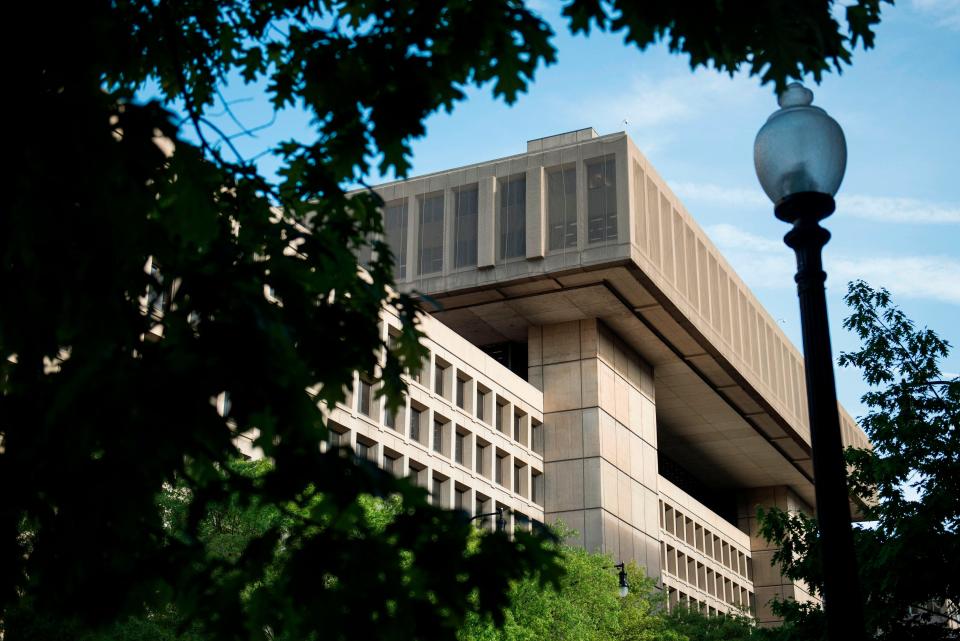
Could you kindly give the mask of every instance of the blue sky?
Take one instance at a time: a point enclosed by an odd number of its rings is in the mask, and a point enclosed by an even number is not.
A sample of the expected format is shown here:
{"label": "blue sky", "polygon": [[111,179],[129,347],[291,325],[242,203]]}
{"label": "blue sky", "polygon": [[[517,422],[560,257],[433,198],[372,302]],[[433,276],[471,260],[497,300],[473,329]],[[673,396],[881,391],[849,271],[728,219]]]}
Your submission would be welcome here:
{"label": "blue sky", "polygon": [[[793,255],[780,241],[788,227],[775,219],[753,171],[752,146],[757,131],[776,106],[773,90],[744,74],[731,78],[706,69],[691,73],[686,60],[656,46],[642,52],[610,34],[571,37],[559,17],[559,4],[538,0],[531,5],[555,27],[559,62],[539,71],[530,91],[511,107],[493,99],[489,87],[468,91],[468,98],[450,114],[440,113],[427,120],[428,135],[414,143],[413,175],[522,152],[526,140],[592,125],[602,134],[626,130],[793,341],[800,345],[799,316],[793,280]],[[834,235],[825,252],[834,352],[855,347],[857,343],[840,325],[845,312],[841,298],[848,280],[863,278],[873,285],[887,287],[911,318],[938,331],[955,345],[960,343],[960,121],[960,0],[907,0],[895,7],[885,6],[874,50],[854,52],[853,66],[827,76],[819,87],[809,83],[815,94],[814,104],[825,108],[844,128],[848,146],[848,169],[839,193],[837,213],[824,223]],[[237,140],[246,154],[262,150],[268,141],[310,135],[304,115],[288,112],[258,139]],[[262,96],[252,87],[234,86],[226,93],[247,127],[263,122]],[[864,411],[858,400],[865,389],[856,372],[838,371],[840,400],[856,416]],[[946,364],[947,372],[960,373],[960,353],[955,353]],[[274,163],[265,157],[262,167],[269,172]],[[222,115],[217,122],[230,130],[230,122]]]}

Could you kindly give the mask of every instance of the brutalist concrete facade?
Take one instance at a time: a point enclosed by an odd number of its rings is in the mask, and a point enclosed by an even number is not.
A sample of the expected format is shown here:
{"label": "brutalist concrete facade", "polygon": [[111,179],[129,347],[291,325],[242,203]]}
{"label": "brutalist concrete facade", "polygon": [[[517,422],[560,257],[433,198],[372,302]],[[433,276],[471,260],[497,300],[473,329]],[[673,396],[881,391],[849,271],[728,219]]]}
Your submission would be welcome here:
{"label": "brutalist concrete facade", "polygon": [[[587,129],[530,141],[526,153],[375,187],[385,202],[386,234],[398,260],[398,286],[428,294],[435,303],[431,313],[443,342],[459,342],[464,367],[482,351],[498,360],[503,374],[492,373],[489,380],[512,382],[528,400],[521,412],[539,431],[535,438],[528,426],[526,451],[494,444],[494,455],[512,456],[528,468],[514,485],[529,493],[494,499],[497,504],[524,498],[523,517],[563,522],[577,530],[576,542],[643,565],[668,591],[671,603],[684,602],[716,611],[748,608],[764,623],[775,621],[766,604],[772,596],[810,599],[806,591],[768,566],[772,550],[756,533],[756,507],[773,505],[812,513],[813,478],[801,356],[631,140],[623,133],[600,136]],[[845,443],[866,447],[867,438],[846,413],[841,411]],[[484,505],[457,499],[440,482],[441,502],[475,513]],[[444,372],[459,351],[445,347],[449,352],[428,364],[432,372]],[[484,430],[460,426],[449,410],[440,409],[449,429],[479,434]],[[534,475],[544,488],[536,502],[528,498]],[[408,433],[389,448],[396,454],[411,444]],[[474,460],[464,472],[484,476],[483,464]],[[499,491],[495,482],[480,493],[484,498]],[[456,466],[440,473],[439,479],[453,479]],[[491,433],[471,438],[493,444]],[[471,404],[481,402],[474,381]],[[476,489],[461,476],[458,487]],[[495,422],[494,435],[505,431]]]}

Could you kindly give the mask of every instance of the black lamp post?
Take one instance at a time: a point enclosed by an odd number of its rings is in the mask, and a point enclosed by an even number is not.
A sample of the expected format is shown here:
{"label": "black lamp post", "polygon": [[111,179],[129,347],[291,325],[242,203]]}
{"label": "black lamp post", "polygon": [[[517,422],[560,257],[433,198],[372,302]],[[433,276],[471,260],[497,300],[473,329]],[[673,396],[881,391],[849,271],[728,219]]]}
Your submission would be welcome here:
{"label": "black lamp post", "polygon": [[813,93],[798,83],[792,83],[778,98],[780,109],[773,113],[757,135],[754,150],[756,172],[764,190],[774,203],[776,217],[794,226],[783,239],[795,251],[797,260],[796,280],[800,305],[806,384],[814,470],[817,520],[820,529],[824,583],[824,604],[829,638],[833,641],[856,641],[864,638],[865,632],[853,541],[848,492],[829,334],[824,284],[826,279],[821,260],[822,250],[831,234],[818,223],[835,211],[834,197],[843,178],[846,162],[846,145],[842,129],[825,111],[812,105]]}
{"label": "black lamp post", "polygon": [[506,527],[506,521],[504,517],[504,508],[500,507],[493,512],[478,514],[470,518],[469,522],[479,519],[491,516],[496,516],[496,531],[500,532],[504,532]]}
{"label": "black lamp post", "polygon": [[624,562],[620,562],[613,567],[618,570],[619,588],[619,596],[623,598],[627,597],[629,593],[629,584],[627,579],[627,575]]}

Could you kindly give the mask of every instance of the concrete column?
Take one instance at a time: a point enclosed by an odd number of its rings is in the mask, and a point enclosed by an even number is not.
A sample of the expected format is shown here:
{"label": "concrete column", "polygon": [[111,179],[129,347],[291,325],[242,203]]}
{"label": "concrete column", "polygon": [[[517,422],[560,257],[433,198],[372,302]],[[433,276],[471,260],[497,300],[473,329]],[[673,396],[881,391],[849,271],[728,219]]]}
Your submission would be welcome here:
{"label": "concrete column", "polygon": [[738,498],[738,527],[750,535],[753,577],[755,592],[758,624],[769,625],[778,623],[783,620],[772,613],[769,602],[775,597],[782,599],[793,599],[799,602],[819,602],[816,598],[809,593],[808,586],[800,582],[795,582],[783,576],[779,565],[771,565],[771,560],[777,548],[760,535],[757,511],[758,507],[770,508],[774,507],[791,512],[801,512],[808,515],[814,514],[812,508],[789,488],[785,486],[777,486],[750,489],[742,492]]}
{"label": "concrete column", "polygon": [[496,177],[488,176],[480,179],[478,185],[478,268],[493,267],[495,263],[495,250],[496,246],[495,237],[496,193]]}
{"label": "concrete column", "polygon": [[546,207],[544,168],[541,166],[528,169],[526,173],[526,259],[542,258],[545,254]]}
{"label": "concrete column", "polygon": [[544,519],[549,523],[561,521],[578,532],[573,541],[590,549],[611,553],[616,560],[635,561],[646,568],[649,575],[659,579],[660,567],[655,406],[652,368],[597,320],[593,319],[531,328],[528,338],[530,381],[540,381],[544,395]]}

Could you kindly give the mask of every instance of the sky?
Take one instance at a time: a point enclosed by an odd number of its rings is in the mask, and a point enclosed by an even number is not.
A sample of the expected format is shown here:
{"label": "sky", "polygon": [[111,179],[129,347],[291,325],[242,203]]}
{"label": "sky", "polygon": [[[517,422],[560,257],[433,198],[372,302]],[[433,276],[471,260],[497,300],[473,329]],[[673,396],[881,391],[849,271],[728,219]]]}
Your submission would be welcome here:
{"label": "sky", "polygon": [[[752,154],[755,134],[777,107],[773,89],[742,73],[732,77],[710,70],[691,71],[686,59],[655,45],[642,52],[615,35],[594,32],[588,37],[570,35],[560,16],[560,3],[538,0],[528,4],[554,26],[558,63],[539,70],[529,90],[511,107],[493,98],[490,87],[471,89],[450,114],[438,113],[427,119],[427,135],[414,142],[411,176],[524,152],[526,140],[591,126],[601,134],[626,131],[794,343],[801,345],[793,253],[781,241],[788,226],[774,218],[771,205],[760,188],[754,172]],[[814,104],[827,110],[844,128],[848,149],[847,173],[837,196],[837,212],[823,223],[834,234],[824,253],[834,354],[857,348],[858,339],[843,329],[845,283],[860,277],[876,287],[887,287],[910,318],[931,328],[955,345],[960,345],[960,97],[960,0],[906,0],[894,7],[884,5],[874,50],[856,49],[851,66],[825,76],[820,86],[806,82],[814,92]],[[858,399],[867,389],[855,370],[838,370],[838,391],[842,404],[857,417],[866,411]],[[228,91],[235,112],[249,128],[264,119],[254,87],[240,87]],[[307,136],[309,124],[304,114],[286,113],[270,127],[267,139]],[[960,351],[944,364],[948,376],[960,373]],[[237,141],[245,153],[265,144],[265,138]],[[262,158],[263,169],[270,172],[272,159]]]}

